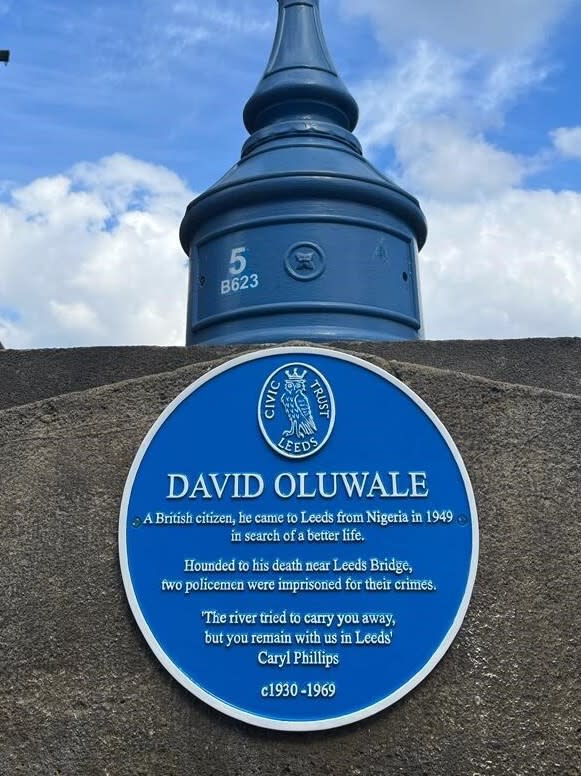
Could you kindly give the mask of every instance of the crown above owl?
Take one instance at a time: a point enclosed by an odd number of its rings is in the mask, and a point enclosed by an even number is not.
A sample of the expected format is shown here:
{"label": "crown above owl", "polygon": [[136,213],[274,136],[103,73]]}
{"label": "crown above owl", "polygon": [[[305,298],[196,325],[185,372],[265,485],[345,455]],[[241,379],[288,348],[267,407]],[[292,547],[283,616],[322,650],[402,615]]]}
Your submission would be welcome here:
{"label": "crown above owl", "polygon": [[286,375],[288,380],[295,382],[304,382],[305,377],[307,370],[304,370],[301,374],[298,370],[296,366],[293,371],[285,370]]}

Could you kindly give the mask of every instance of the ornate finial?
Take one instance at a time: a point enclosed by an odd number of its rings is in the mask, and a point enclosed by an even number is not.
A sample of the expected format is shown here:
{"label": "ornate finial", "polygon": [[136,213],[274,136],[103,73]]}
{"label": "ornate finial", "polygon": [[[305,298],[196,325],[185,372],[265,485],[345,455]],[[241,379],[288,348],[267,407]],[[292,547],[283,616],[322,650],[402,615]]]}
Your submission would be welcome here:
{"label": "ornate finial", "polygon": [[[250,134],[242,149],[241,159],[219,181],[189,204],[180,229],[181,244],[190,258],[190,294],[188,312],[188,344],[275,342],[293,339],[321,340],[416,339],[421,336],[421,317],[417,271],[417,251],[426,240],[426,222],[417,200],[368,163],[353,132],[358,120],[357,104],[337,74],[325,42],[321,26],[318,0],[278,0],[278,21],[274,44],[265,72],[244,110],[244,122]],[[287,390],[299,390],[305,377],[297,366],[285,372]]]}
{"label": "ornate finial", "polygon": [[274,123],[305,119],[333,124],[351,132],[356,126],[358,118],[358,105],[337,74],[325,41],[320,19],[318,0],[278,0],[279,5],[277,29],[271,55],[264,74],[256,90],[247,103],[244,112],[244,122],[249,132],[254,133]]}

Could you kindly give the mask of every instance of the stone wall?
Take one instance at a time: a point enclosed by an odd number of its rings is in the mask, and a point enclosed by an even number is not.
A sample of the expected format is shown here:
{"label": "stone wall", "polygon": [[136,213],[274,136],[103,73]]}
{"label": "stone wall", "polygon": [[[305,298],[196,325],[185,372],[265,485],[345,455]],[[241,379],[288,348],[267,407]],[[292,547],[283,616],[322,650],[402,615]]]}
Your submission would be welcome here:
{"label": "stone wall", "polygon": [[[244,346],[153,347],[104,347],[23,351],[11,350],[0,352],[0,409],[62,394],[171,370],[190,364],[236,354],[244,350]],[[489,341],[391,342],[335,343],[336,347],[361,351],[389,360],[406,361],[476,375],[503,382],[524,384],[569,393],[581,394],[581,338],[503,340]]]}
{"label": "stone wall", "polygon": [[135,624],[124,595],[117,559],[117,527],[121,494],[131,461],[146,431],[167,403],[232,349],[114,348],[0,353],[0,482],[0,564],[5,593],[1,615],[0,768],[1,776],[132,776],[143,775],[195,776],[520,776],[581,774],[580,606],[579,559],[581,544],[579,439],[581,427],[580,340],[514,342],[363,344],[343,346],[361,354],[363,350],[411,387],[435,410],[454,437],[470,473],[479,510],[481,545],[479,570],[472,602],[461,631],[441,663],[422,684],[392,708],[359,723],[325,733],[285,734],[256,729],[217,713],[181,688],[157,662]]}

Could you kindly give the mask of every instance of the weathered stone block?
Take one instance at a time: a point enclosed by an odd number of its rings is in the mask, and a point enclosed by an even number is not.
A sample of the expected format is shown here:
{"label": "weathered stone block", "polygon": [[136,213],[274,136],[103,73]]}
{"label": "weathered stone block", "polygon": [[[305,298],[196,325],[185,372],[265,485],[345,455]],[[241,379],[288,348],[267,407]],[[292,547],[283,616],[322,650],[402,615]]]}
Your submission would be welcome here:
{"label": "weathered stone block", "polygon": [[418,688],[389,710],[355,725],[318,734],[280,734],[252,728],[213,711],[181,688],[156,661],[134,623],[122,587],[117,557],[117,521],[122,490],[133,456],[152,421],[180,390],[214,364],[203,362],[0,411],[0,563],[5,592],[1,618],[0,774],[53,776],[163,774],[209,776],[290,775],[403,776],[531,776],[535,774],[573,776],[581,772],[579,640],[580,465],[581,397],[487,380],[452,371],[381,359],[376,348],[374,359],[409,385],[438,413],[459,446],[473,483],[480,516],[481,558],[473,600],[460,633],[444,659]]}

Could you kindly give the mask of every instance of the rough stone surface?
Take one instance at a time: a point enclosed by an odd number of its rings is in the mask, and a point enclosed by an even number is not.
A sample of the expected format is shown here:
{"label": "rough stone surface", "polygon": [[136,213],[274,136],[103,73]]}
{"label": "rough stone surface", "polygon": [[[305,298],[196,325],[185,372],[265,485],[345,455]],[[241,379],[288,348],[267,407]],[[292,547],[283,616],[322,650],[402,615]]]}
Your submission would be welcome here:
{"label": "rough stone surface", "polygon": [[[0,409],[123,380],[176,369],[188,364],[233,355],[245,350],[248,346],[197,346],[188,348],[132,347],[108,347],[22,351],[16,350],[0,351]],[[524,384],[567,393],[581,394],[581,338],[541,339],[466,341],[332,343],[334,347],[363,351],[388,360],[392,359],[468,373],[504,382]]]}
{"label": "rough stone surface", "polygon": [[4,410],[0,415],[0,559],[4,591],[0,630],[0,776],[158,776],[392,776],[578,776],[581,772],[579,521],[581,398],[392,360],[388,363],[373,358],[406,382],[437,412],[454,437],[473,481],[480,517],[481,557],[474,597],[461,631],[441,663],[419,687],[390,709],[360,723],[318,735],[274,733],[254,728],[215,712],[179,686],[159,664],[141,636],[126,603],[117,561],[117,525],[121,494],[131,461],[150,424],[180,390],[210,367],[206,362]]}

